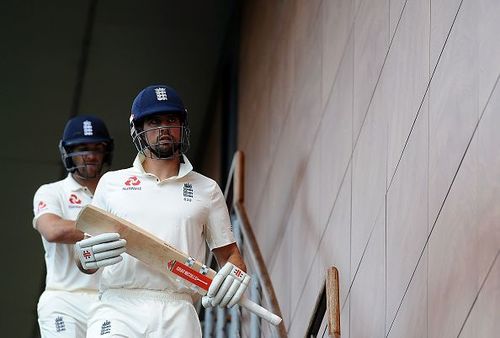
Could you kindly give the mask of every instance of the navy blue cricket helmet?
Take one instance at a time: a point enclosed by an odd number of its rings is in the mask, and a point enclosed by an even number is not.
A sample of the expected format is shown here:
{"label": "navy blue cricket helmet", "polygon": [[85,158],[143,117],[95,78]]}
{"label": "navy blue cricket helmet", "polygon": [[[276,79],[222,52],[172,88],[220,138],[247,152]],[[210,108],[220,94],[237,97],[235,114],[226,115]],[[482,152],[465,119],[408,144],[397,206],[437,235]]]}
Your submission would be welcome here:
{"label": "navy blue cricket helmet", "polygon": [[103,162],[106,164],[111,165],[114,146],[113,138],[111,138],[107,128],[103,121],[99,117],[88,115],[80,115],[70,119],[66,124],[63,133],[62,138],[59,143],[59,149],[63,163],[67,171],[72,173],[77,170],[72,158],[76,154],[71,151],[73,147],[81,144],[102,143],[106,144],[105,156]]}
{"label": "navy blue cricket helmet", "polygon": [[182,120],[182,134],[180,142],[176,146],[180,154],[186,153],[189,148],[189,135],[190,131],[188,125],[188,112],[182,100],[176,91],[172,88],[166,85],[152,85],[141,90],[134,100],[132,105],[130,119],[129,118],[130,127],[130,131],[134,144],[139,152],[145,155],[145,150],[147,149],[156,154],[158,158],[170,158],[171,156],[165,157],[159,156],[154,146],[145,139],[145,132],[143,129],[143,122],[146,117],[164,113],[171,113],[178,114]]}

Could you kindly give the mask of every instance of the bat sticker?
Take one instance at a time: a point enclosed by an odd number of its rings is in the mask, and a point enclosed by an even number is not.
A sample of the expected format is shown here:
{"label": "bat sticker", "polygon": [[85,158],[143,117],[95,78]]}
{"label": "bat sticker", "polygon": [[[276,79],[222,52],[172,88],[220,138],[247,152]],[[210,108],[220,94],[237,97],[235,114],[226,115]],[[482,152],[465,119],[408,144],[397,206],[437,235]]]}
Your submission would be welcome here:
{"label": "bat sticker", "polygon": [[193,284],[207,291],[211,283],[211,279],[186,265],[174,260],[168,262],[168,268],[171,272]]}

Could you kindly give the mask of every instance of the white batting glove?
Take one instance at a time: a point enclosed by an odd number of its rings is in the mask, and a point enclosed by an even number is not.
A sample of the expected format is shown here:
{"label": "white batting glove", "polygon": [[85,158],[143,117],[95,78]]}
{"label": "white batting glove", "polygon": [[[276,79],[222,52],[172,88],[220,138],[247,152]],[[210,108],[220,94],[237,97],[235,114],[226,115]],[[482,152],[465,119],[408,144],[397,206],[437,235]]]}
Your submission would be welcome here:
{"label": "white batting glove", "polygon": [[202,299],[202,304],[205,308],[217,306],[223,307],[227,306],[229,308],[239,302],[249,283],[251,278],[243,271],[228,261],[215,276],[212,281],[207,294]]}
{"label": "white batting glove", "polygon": [[88,238],[84,239],[75,243],[74,247],[75,251],[79,258],[83,268],[86,270],[99,268],[117,263],[123,260],[121,254],[127,251],[125,247],[126,243],[126,239],[120,239],[120,235],[117,233],[104,233]]}

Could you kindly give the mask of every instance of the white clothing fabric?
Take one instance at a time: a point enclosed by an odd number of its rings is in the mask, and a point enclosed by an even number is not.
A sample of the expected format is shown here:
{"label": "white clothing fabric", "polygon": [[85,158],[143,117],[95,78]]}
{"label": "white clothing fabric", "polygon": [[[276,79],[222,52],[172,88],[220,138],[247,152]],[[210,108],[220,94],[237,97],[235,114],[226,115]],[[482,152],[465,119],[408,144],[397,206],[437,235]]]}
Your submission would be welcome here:
{"label": "white clothing fabric", "polygon": [[[206,242],[211,249],[234,243],[227,207],[221,190],[215,181],[193,171],[191,165],[185,156],[177,176],[161,181],[155,176],[145,172],[142,166],[145,157],[139,154],[135,159],[133,167],[107,173],[100,179],[92,204],[125,219],[146,230],[178,249],[201,261],[206,259]],[[123,288],[132,289],[167,290],[177,292],[195,293],[190,288],[181,285],[164,274],[152,269],[126,253],[122,262],[103,268],[100,290]]]}
{"label": "white clothing fabric", "polygon": [[75,291],[71,292],[56,290],[57,291],[46,290],[40,297],[37,308],[39,318],[38,321],[42,338],[54,338],[58,337],[71,338],[80,338],[85,337],[87,328],[87,322],[90,312],[91,306],[98,301],[98,295],[97,291]]}
{"label": "white clothing fabric", "polygon": [[201,328],[197,313],[188,294],[162,291],[124,289],[108,289],[103,293],[100,301],[94,304],[91,317],[88,323],[87,337],[146,337],[150,338],[179,337],[201,338]]}
{"label": "white clothing fabric", "polygon": [[[48,184],[42,185],[35,194],[33,204],[34,212],[33,227],[36,228],[36,223],[39,217],[48,213],[57,215],[66,220],[75,220],[81,208],[90,203],[92,199],[92,193],[85,187],[81,185],[70,174],[63,180]],[[98,287],[98,281],[101,273],[99,271],[91,276],[80,272],[73,259],[73,244],[51,243],[41,236],[45,253],[45,260],[47,273],[46,278],[46,290],[63,290],[67,291],[84,290],[96,290]]]}

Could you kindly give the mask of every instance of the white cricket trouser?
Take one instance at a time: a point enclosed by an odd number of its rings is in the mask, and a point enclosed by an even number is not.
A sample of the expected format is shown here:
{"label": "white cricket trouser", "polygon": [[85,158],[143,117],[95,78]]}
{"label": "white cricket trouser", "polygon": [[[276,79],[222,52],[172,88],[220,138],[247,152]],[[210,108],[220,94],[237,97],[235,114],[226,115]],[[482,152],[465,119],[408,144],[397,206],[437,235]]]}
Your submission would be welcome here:
{"label": "white cricket trouser", "polygon": [[81,338],[86,336],[87,322],[91,306],[98,301],[98,292],[93,290],[75,292],[54,290],[45,290],[40,297],[37,308],[39,325],[42,338],[63,337],[70,337]]}
{"label": "white cricket trouser", "polygon": [[191,296],[188,294],[140,289],[108,289],[102,295],[100,301],[94,304],[88,323],[87,337],[144,337],[153,338],[162,337],[197,338],[202,336],[198,315],[193,305]]}

